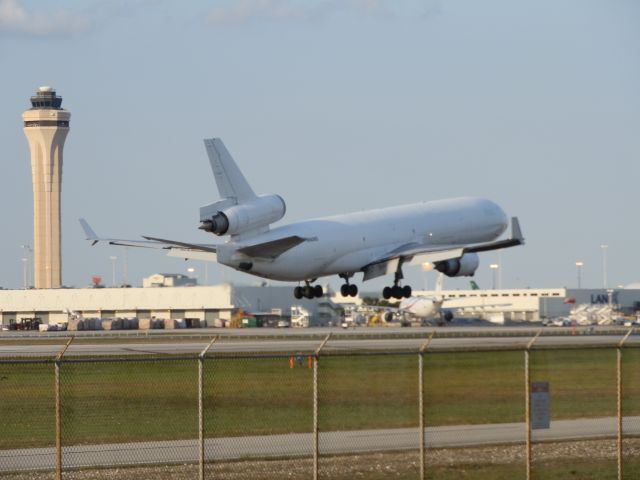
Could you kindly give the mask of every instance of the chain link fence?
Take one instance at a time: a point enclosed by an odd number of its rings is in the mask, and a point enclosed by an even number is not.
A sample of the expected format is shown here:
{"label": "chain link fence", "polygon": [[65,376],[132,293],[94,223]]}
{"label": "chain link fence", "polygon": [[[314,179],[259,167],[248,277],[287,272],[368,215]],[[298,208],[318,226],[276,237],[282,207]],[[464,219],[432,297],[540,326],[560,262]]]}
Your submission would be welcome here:
{"label": "chain link fence", "polygon": [[640,479],[640,350],[633,345],[598,346],[590,348],[536,347],[534,338],[525,348],[461,349],[431,348],[427,338],[418,351],[336,350],[324,342],[316,350],[252,354],[217,351],[210,344],[198,355],[103,357],[64,356],[64,350],[54,359],[0,359],[0,477],[13,480],[40,479],[108,479],[112,478],[209,479],[352,479],[531,478]]}

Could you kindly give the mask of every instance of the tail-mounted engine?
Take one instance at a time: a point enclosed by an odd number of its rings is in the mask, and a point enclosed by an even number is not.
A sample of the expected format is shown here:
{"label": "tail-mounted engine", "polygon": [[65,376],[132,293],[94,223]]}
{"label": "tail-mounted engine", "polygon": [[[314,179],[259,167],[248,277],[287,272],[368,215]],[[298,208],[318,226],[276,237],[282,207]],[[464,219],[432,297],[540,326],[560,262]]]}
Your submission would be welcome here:
{"label": "tail-mounted engine", "polygon": [[283,218],[286,211],[286,205],[283,199],[278,195],[262,195],[238,205],[229,199],[219,201],[201,208],[200,213],[201,224],[199,228],[217,235],[236,235],[267,226]]}
{"label": "tail-mounted engine", "polygon": [[462,257],[455,259],[451,259],[435,263],[434,268],[438,271],[450,277],[473,276],[479,265],[479,258],[477,253],[465,253]]}

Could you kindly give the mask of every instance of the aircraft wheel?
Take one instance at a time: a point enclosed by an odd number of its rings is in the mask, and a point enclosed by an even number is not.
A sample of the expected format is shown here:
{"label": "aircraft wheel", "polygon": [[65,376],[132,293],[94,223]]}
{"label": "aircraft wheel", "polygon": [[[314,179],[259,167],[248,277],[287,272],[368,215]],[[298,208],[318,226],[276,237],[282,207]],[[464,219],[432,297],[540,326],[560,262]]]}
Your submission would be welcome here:
{"label": "aircraft wheel", "polygon": [[354,297],[356,297],[358,293],[358,288],[356,285],[352,284],[347,287],[349,287],[348,290],[349,296]]}
{"label": "aircraft wheel", "polygon": [[383,298],[386,300],[390,299],[392,295],[392,289],[389,287],[384,287],[383,292]]}
{"label": "aircraft wheel", "polygon": [[394,286],[393,288],[392,286],[392,296],[397,299],[401,299],[402,297],[402,288],[398,286]]}
{"label": "aircraft wheel", "polygon": [[411,297],[412,293],[412,288],[409,286],[407,285],[402,288],[402,293],[403,297],[407,298]]}
{"label": "aircraft wheel", "polygon": [[294,297],[297,299],[302,299],[303,295],[303,291],[302,287],[298,286],[294,288]]}
{"label": "aircraft wheel", "polygon": [[308,299],[311,299],[315,297],[315,291],[313,287],[309,286],[305,286],[304,289],[304,297]]}
{"label": "aircraft wheel", "polygon": [[317,285],[313,287],[313,292],[315,297],[318,298],[322,297],[324,292],[322,286],[318,285]]}
{"label": "aircraft wheel", "polygon": [[341,294],[344,298],[345,297],[349,296],[349,285],[345,284],[341,285],[341,290],[340,288]]}

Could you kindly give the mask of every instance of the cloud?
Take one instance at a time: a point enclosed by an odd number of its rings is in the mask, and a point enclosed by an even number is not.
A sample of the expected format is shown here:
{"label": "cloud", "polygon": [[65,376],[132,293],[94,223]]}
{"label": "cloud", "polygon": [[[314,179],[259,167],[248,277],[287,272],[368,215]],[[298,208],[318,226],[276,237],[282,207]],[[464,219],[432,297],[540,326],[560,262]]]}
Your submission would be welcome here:
{"label": "cloud", "polygon": [[89,20],[85,17],[60,10],[54,13],[37,10],[38,11],[29,12],[19,4],[17,0],[0,0],[0,33],[14,33],[35,36],[68,35],[85,31],[89,28]]}
{"label": "cloud", "polygon": [[216,25],[228,25],[239,24],[257,21],[305,21],[322,19],[332,14],[340,12],[351,12],[366,15],[387,15],[391,12],[387,8],[388,0],[320,0],[316,1],[306,0],[237,0],[215,8],[210,11],[207,19],[208,23]]}

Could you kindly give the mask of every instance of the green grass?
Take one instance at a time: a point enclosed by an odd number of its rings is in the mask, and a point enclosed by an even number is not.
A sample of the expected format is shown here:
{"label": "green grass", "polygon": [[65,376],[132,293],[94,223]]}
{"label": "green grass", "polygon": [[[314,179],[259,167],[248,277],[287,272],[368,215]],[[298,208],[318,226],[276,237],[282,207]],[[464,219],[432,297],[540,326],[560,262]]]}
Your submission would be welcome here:
{"label": "green grass", "polygon": [[[61,380],[63,445],[196,438],[198,430],[197,403],[198,368],[195,360],[153,362],[141,361],[123,363],[105,362],[63,363]],[[313,371],[306,362],[291,369],[288,358],[239,359],[219,358],[205,362],[205,429],[208,437],[254,435],[312,431],[313,411]],[[418,423],[418,356],[408,355],[329,356],[319,359],[319,425],[321,430],[417,427]],[[454,353],[432,353],[425,356],[425,418],[428,426],[514,422],[524,422],[524,352]],[[616,415],[616,351],[597,350],[534,351],[531,356],[531,380],[550,382],[552,420]],[[54,369],[52,364],[0,364],[0,449],[54,445]],[[625,350],[623,365],[625,397],[623,405],[626,415],[640,415],[640,375],[636,366],[640,358],[640,350]]]}

